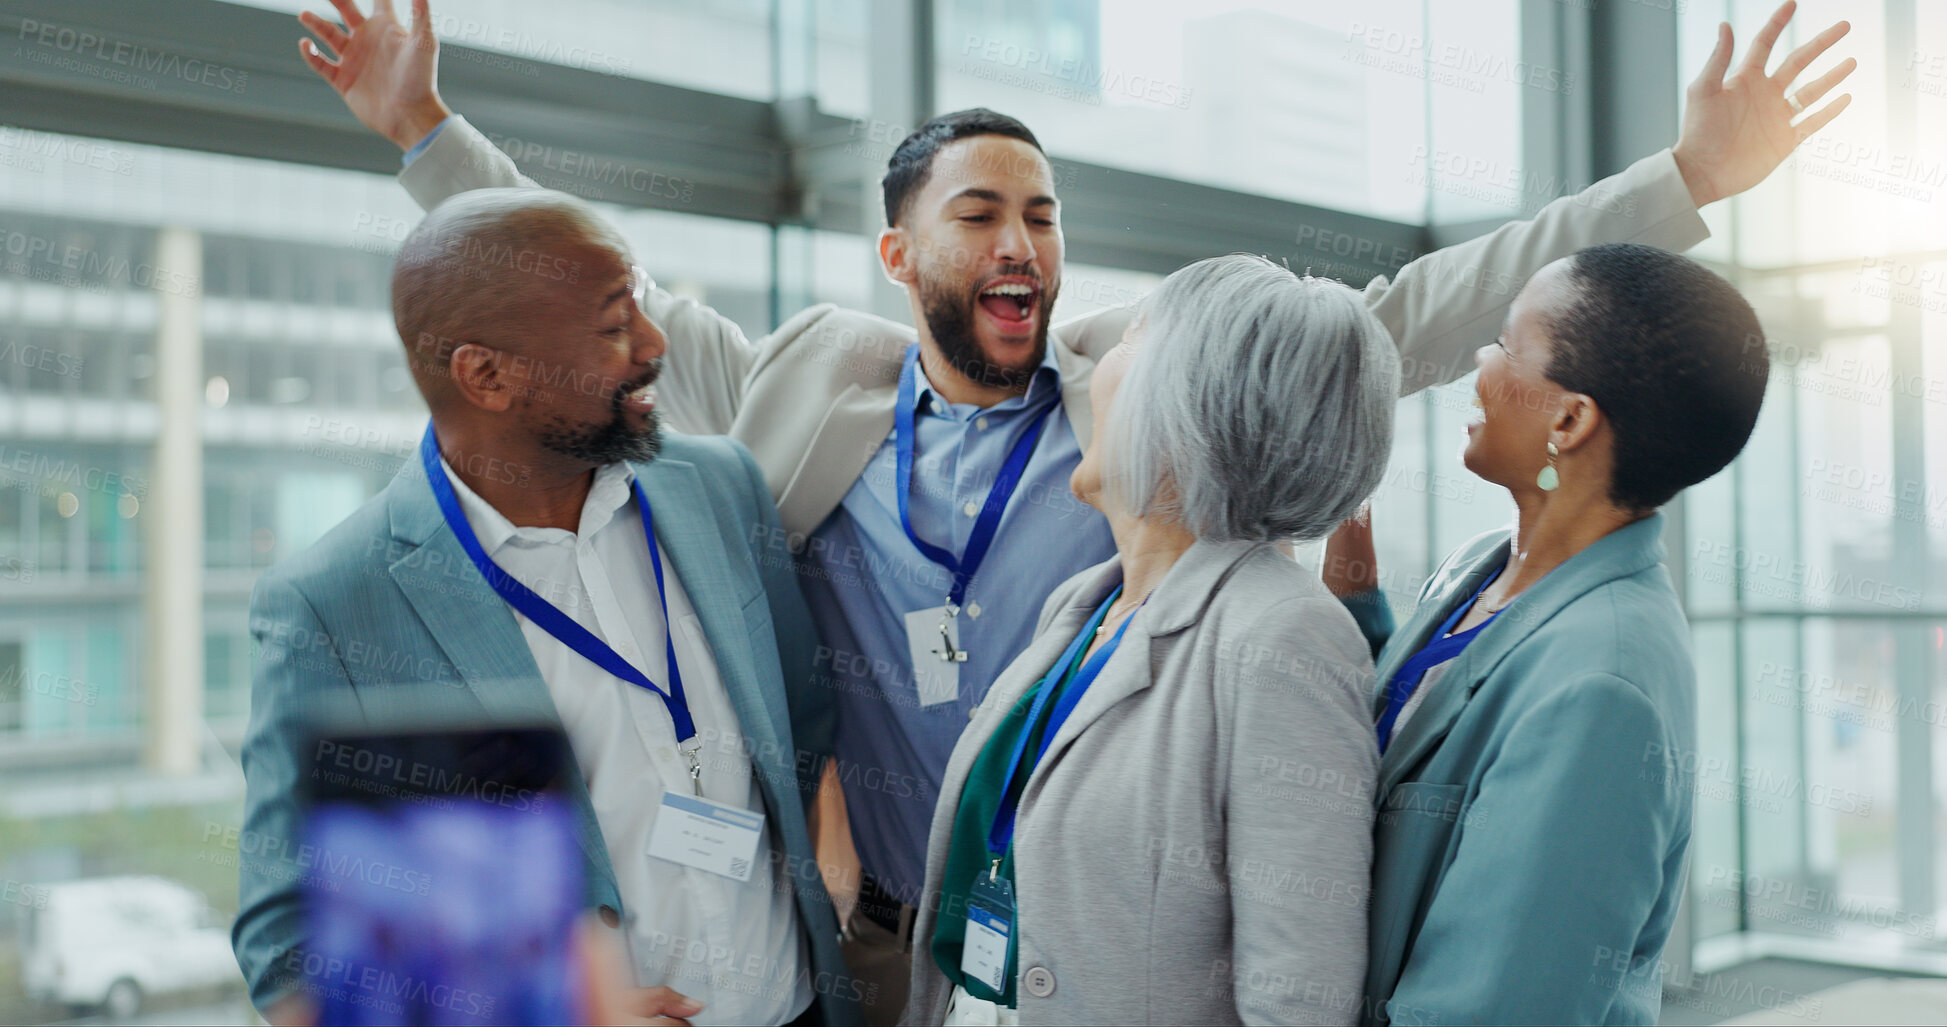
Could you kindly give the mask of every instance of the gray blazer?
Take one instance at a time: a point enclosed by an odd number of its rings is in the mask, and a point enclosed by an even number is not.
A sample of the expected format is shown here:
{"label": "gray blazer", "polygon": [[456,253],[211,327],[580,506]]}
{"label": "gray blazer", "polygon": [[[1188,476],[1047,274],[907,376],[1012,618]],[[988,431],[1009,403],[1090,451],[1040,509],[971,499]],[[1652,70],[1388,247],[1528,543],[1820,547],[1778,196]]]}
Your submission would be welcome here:
{"label": "gray blazer", "polygon": [[[896,386],[904,350],[915,339],[911,327],[822,303],[791,317],[767,338],[752,343],[733,322],[694,302],[652,287],[647,312],[669,339],[670,354],[657,392],[670,424],[692,434],[728,434],[749,446],[778,504],[782,525],[794,551],[837,507],[893,427]],[[1597,243],[1631,241],[1681,252],[1709,236],[1670,151],[1663,150],[1576,194],[1553,201],[1529,219],[1511,222],[1486,235],[1429,253],[1367,283],[1361,295],[1400,348],[1402,395],[1472,372],[1474,349],[1493,340],[1521,283],[1548,262]],[[463,118],[455,116],[399,177],[409,194],[425,209],[468,189],[532,185],[510,158]],[[1063,406],[1080,445],[1086,449],[1092,424],[1087,388],[1095,361],[1118,343],[1134,310],[1118,306],[1057,325],[1048,336],[1061,370]],[[1352,236],[1324,234],[1334,243],[1352,243]]]}
{"label": "gray blazer", "polygon": [[[299,748],[318,709],[330,699],[351,697],[372,724],[416,709],[421,685],[445,691],[451,706],[492,720],[558,722],[557,712],[511,610],[475,569],[447,526],[416,458],[408,458],[390,485],[310,548],[267,570],[252,595],[251,628],[260,648],[242,760],[247,782],[244,835],[254,841],[241,858],[239,911],[232,932],[234,950],[260,1010],[300,986],[303,942],[299,811],[292,798],[307,761]],[[767,554],[764,540],[777,529],[776,514],[751,456],[734,440],[669,434],[656,461],[632,465],[654,508],[658,537],[696,611],[751,752],[771,826],[795,893],[826,1024],[858,1023],[858,990],[844,971],[835,916],[819,872],[804,814],[830,746],[832,712],[826,690],[809,686],[816,637],[790,565]],[[568,786],[586,869],[589,903],[624,911],[610,858],[579,772]]]}
{"label": "gray blazer", "polygon": [[[1198,542],[1170,570],[1030,777],[1019,809],[1015,847],[1020,1020],[1024,1023],[1140,1023],[1353,1022],[1357,1016],[1365,965],[1372,805],[1378,762],[1367,705],[1372,669],[1367,647],[1349,614],[1310,573],[1268,544]],[[930,837],[925,900],[920,903],[907,1023],[941,1023],[952,988],[932,961],[930,942],[939,910],[946,851],[968,769],[1008,710],[1041,678],[1122,575],[1113,559],[1067,580],[1047,601],[1034,641],[990,689],[948,762]]]}

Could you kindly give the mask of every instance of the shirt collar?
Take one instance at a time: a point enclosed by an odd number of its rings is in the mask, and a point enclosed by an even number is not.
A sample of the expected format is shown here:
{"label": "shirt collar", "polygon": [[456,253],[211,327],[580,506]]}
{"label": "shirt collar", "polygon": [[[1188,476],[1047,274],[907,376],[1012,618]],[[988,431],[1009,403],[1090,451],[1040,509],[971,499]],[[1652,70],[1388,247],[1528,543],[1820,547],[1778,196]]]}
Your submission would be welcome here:
{"label": "shirt collar", "polygon": [[[1012,397],[982,412],[1007,412],[1015,410],[1037,408],[1059,390],[1061,373],[1055,350],[1057,343],[1051,333],[1045,345],[1043,359],[1033,373],[1026,395]],[[916,409],[921,414],[934,413],[931,400],[937,396],[942,407],[952,407],[951,403],[934,391],[922,363],[916,367]]]}
{"label": "shirt collar", "polygon": [[[442,456],[441,466],[452,486],[468,522],[485,552],[491,556],[512,539],[533,543],[557,541],[571,534],[559,529],[536,527],[517,527],[495,508],[466,485]],[[598,468],[582,510],[577,534],[588,538],[612,521],[633,496],[634,472],[628,462],[616,462]]]}

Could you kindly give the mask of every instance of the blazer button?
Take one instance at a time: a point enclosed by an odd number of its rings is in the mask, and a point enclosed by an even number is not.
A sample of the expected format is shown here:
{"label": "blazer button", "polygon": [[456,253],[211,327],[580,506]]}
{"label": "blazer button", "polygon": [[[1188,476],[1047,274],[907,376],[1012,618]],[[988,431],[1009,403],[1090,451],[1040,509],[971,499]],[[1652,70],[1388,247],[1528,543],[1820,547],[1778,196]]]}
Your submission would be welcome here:
{"label": "blazer button", "polygon": [[1029,994],[1038,998],[1046,998],[1053,994],[1056,989],[1056,982],[1053,973],[1044,967],[1037,966],[1027,970],[1023,977],[1023,985]]}
{"label": "blazer button", "polygon": [[619,928],[621,922],[619,913],[615,908],[608,905],[601,905],[598,909],[598,915],[602,923],[609,928]]}

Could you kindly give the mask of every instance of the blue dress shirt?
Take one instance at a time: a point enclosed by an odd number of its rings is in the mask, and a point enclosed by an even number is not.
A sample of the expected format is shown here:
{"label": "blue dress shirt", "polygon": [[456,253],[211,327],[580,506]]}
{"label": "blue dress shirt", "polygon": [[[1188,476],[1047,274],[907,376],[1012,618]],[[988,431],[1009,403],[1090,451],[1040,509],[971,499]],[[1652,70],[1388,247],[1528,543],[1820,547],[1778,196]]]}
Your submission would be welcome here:
{"label": "blue dress shirt", "polygon": [[[817,680],[835,691],[838,721],[833,741],[854,839],[864,870],[886,891],[910,905],[921,893],[928,833],[938,788],[951,751],[989,685],[1030,642],[1042,605],[1059,583],[1116,553],[1105,517],[1073,496],[1068,482],[1082,452],[1060,398],[1060,372],[1051,343],[1026,393],[990,408],[948,403],[933,391],[922,372],[918,380],[914,476],[909,511],[915,533],[932,544],[963,554],[976,516],[1012,447],[1044,404],[1056,404],[958,617],[956,638],[969,660],[959,666],[958,699],[921,708],[903,620],[906,613],[943,606],[953,576],[914,548],[900,524],[896,488],[896,445],[890,434],[837,509],[815,530],[798,568],[823,644]],[[444,121],[402,156],[409,166],[448,124]]]}
{"label": "blue dress shirt", "polygon": [[427,135],[408,149],[402,155],[402,166],[409,167],[432,143],[439,134],[446,128],[453,116],[449,116],[436,125]]}
{"label": "blue dress shirt", "polygon": [[986,689],[1029,643],[1045,600],[1061,582],[1115,554],[1107,519],[1072,495],[1068,482],[1082,451],[1060,399],[1060,376],[1051,345],[1026,394],[987,408],[945,402],[920,376],[910,517],[919,537],[962,555],[977,514],[1011,448],[1045,404],[1056,404],[984,560],[969,586],[957,625],[957,645],[970,656],[959,668],[958,699],[922,708],[913,675],[904,618],[907,613],[943,606],[952,576],[920,553],[902,529],[897,507],[895,440],[889,435],[838,507],[812,535],[801,565],[801,581],[828,653],[817,668],[817,678],[835,691],[837,722],[834,747],[855,843],[864,869],[887,892],[905,903],[916,903],[924,881],[924,861],[934,805],[949,756]]}

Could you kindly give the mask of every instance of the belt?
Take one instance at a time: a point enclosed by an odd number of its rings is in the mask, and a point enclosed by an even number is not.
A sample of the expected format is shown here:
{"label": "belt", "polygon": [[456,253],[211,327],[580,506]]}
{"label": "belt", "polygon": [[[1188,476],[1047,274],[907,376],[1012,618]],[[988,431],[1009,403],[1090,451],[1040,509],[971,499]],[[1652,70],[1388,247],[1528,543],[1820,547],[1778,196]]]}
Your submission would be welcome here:
{"label": "belt", "polygon": [[870,921],[896,935],[902,932],[902,916],[907,906],[883,889],[871,875],[861,875],[861,884],[857,902],[857,911]]}

